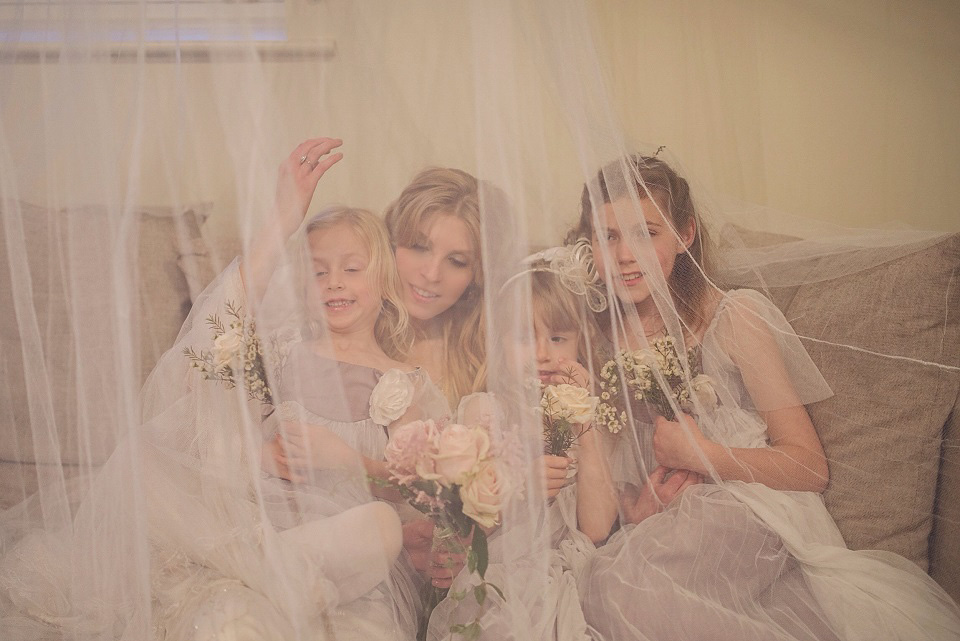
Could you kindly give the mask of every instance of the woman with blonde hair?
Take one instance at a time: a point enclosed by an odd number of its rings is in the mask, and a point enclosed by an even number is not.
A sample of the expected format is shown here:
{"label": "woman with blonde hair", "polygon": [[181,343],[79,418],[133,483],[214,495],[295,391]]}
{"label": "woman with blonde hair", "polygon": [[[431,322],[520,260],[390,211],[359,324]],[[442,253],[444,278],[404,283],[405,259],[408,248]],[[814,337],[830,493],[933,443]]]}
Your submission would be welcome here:
{"label": "woman with blonde hair", "polygon": [[455,408],[460,398],[485,387],[484,279],[481,255],[481,192],[487,188],[474,177],[460,169],[430,168],[421,171],[386,210],[385,218],[394,248],[401,285],[401,295],[409,316],[414,338],[406,356],[407,361],[424,367]]}
{"label": "woman with blonde hair", "polygon": [[[492,263],[491,250],[504,251],[503,242],[496,248],[484,247],[480,239],[506,221],[506,198],[500,190],[461,170],[449,168],[427,168],[417,174],[385,212],[385,220],[394,250],[403,304],[409,316],[413,339],[405,355],[399,359],[423,368],[448,399],[451,409],[457,409],[461,399],[486,388],[486,367],[485,287],[497,287],[484,274],[484,254]],[[428,519],[417,519],[404,524],[404,545],[418,571],[430,576],[433,586],[440,588],[449,587],[463,560],[446,558],[431,551],[434,526]],[[504,234],[493,231],[498,239],[505,238]]]}

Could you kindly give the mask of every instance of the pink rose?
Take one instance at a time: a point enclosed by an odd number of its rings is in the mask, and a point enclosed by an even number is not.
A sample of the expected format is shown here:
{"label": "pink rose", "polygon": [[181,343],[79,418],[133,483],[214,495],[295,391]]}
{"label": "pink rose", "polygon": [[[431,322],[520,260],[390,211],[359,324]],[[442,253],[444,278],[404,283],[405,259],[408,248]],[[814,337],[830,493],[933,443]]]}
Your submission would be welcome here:
{"label": "pink rose", "polygon": [[505,505],[508,488],[508,483],[506,477],[495,463],[491,461],[481,463],[476,474],[461,487],[459,492],[463,507],[463,513],[483,527],[491,527],[499,523],[500,512]]}
{"label": "pink rose", "polygon": [[450,424],[439,435],[437,442],[437,453],[433,455],[435,469],[440,481],[447,485],[463,483],[467,477],[475,472],[480,461],[487,456],[490,447],[489,438],[485,430],[479,427],[469,427],[457,424]]}
{"label": "pink rose", "polygon": [[418,420],[402,425],[394,431],[385,449],[385,459],[390,469],[399,477],[413,475],[417,470],[417,465],[420,460],[428,456],[433,447],[437,434],[436,424],[432,420],[426,421]]}

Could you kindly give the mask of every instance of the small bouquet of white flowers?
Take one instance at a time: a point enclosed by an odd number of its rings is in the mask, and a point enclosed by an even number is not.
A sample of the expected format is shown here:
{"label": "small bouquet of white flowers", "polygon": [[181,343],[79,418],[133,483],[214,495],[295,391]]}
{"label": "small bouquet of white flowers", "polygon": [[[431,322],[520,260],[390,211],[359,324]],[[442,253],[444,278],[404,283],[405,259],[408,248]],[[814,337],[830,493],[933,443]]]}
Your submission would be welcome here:
{"label": "small bouquet of white flowers", "polygon": [[[636,416],[660,415],[670,420],[677,420],[670,400],[686,412],[694,409],[693,396],[705,409],[712,409],[718,402],[712,380],[701,372],[700,350],[695,347],[687,351],[688,379],[676,349],[674,338],[667,336],[651,343],[650,347],[633,351],[622,350],[601,368],[600,377],[601,396],[596,413],[597,421],[612,433],[619,433],[628,421],[628,405],[631,413]],[[657,372],[662,378],[664,385],[658,379]]]}
{"label": "small bouquet of white flowers", "polygon": [[212,380],[221,382],[230,390],[242,384],[250,400],[257,400],[267,405],[273,405],[273,395],[267,382],[266,367],[260,340],[256,332],[255,320],[245,317],[240,306],[227,300],[226,307],[228,315],[233,319],[226,326],[217,314],[208,315],[207,323],[213,332],[213,349],[196,351],[193,347],[184,348],[184,355],[192,361],[192,366],[200,370],[205,380]]}
{"label": "small bouquet of white flowers", "polygon": [[599,399],[581,387],[565,383],[557,385],[548,385],[543,387],[540,403],[540,409],[543,421],[544,452],[549,455],[558,456],[567,456],[568,451],[590,427],[594,419]]}
{"label": "small bouquet of white flowers", "polygon": [[[515,473],[501,458],[504,440],[495,435],[492,439],[489,426],[479,425],[441,424],[428,420],[408,423],[396,429],[385,450],[385,458],[393,484],[412,506],[430,517],[437,527],[434,545],[452,554],[466,554],[467,570],[478,575],[480,580],[472,589],[473,596],[481,606],[491,589],[503,598],[502,590],[484,579],[489,562],[485,529],[500,524],[500,516],[516,486]],[[451,632],[461,634],[466,638],[475,638],[480,630],[478,619],[470,623],[451,625]],[[432,589],[439,593],[428,595],[428,611],[446,595],[446,590]],[[461,600],[467,596],[465,592],[451,594],[451,598]]]}

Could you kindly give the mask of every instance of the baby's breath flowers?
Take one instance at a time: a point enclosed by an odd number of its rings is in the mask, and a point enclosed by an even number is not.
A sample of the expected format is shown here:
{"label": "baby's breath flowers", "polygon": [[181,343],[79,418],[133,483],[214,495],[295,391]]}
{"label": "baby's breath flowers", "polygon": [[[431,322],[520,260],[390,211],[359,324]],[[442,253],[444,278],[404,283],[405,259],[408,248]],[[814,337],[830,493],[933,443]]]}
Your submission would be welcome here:
{"label": "baby's breath flowers", "polygon": [[[684,372],[683,364],[677,352],[674,337],[666,336],[650,344],[648,348],[632,351],[622,350],[602,367],[600,373],[600,400],[596,412],[596,422],[612,433],[619,433],[627,423],[629,414],[636,416],[660,415],[670,420],[677,420],[670,400],[685,411],[694,410],[693,394],[704,408],[710,409],[718,403],[710,378],[701,373],[700,350],[692,347],[687,353],[688,374]],[[664,386],[658,380],[657,371],[663,377]]]}
{"label": "baby's breath flowers", "polygon": [[230,390],[242,384],[250,400],[256,400],[268,405],[273,405],[273,396],[268,384],[261,343],[256,331],[255,320],[245,317],[240,306],[228,301],[226,305],[227,313],[232,319],[226,326],[217,314],[208,315],[207,322],[213,332],[213,349],[196,351],[193,347],[184,348],[184,353],[192,362],[192,366],[201,372],[204,379],[218,381],[224,384]]}

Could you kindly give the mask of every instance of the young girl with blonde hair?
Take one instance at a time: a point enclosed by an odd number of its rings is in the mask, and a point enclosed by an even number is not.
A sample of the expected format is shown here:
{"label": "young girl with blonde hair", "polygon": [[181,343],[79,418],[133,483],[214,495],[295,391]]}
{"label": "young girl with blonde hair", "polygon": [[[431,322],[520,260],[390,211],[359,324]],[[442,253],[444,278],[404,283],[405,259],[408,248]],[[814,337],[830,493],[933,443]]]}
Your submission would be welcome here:
{"label": "young girl with blonde hair", "polygon": [[[278,379],[276,435],[265,443],[264,468],[294,482],[301,509],[320,511],[369,503],[370,494],[398,502],[400,497],[367,481],[367,476],[383,480],[390,478],[382,458],[392,427],[419,418],[444,418],[450,414],[445,400],[423,369],[413,367],[399,360],[409,347],[411,336],[409,319],[401,297],[394,257],[383,221],[367,210],[333,205],[310,218],[304,227],[301,257],[303,304],[308,330],[299,340],[281,348],[283,365]],[[360,607],[371,620],[395,621],[394,633],[401,638],[415,633],[420,610],[419,589],[423,580],[399,551],[402,534],[394,511],[396,550],[388,581],[376,587],[376,595],[366,595]],[[357,562],[352,572],[360,574],[367,570]],[[358,546],[366,532],[356,531]]]}
{"label": "young girl with blonde hair", "polygon": [[[518,272],[504,283],[497,296],[500,309],[523,320],[501,339],[508,362],[504,369],[525,377],[496,395],[485,392],[474,394],[462,401],[460,420],[485,416],[498,417],[499,423],[524,426],[519,430],[534,441],[527,462],[520,458],[515,465],[530,464],[527,476],[526,509],[514,511],[490,538],[490,563],[487,579],[502,588],[506,599],[489,598],[480,607],[470,599],[446,598],[432,613],[427,639],[436,641],[448,638],[451,625],[476,618],[479,622],[478,640],[513,638],[565,641],[586,641],[592,638],[579,606],[574,569],[580,567],[596,547],[577,527],[581,513],[603,508],[616,510],[612,488],[601,435],[588,425],[564,453],[537,455],[546,446],[540,439],[539,415],[523,410],[540,399],[528,398],[535,387],[570,386],[593,390],[592,353],[606,350],[606,340],[595,323],[589,305],[598,301],[598,287],[583,280],[582,252],[576,253],[565,247],[554,247],[526,258]],[[470,590],[471,572],[463,571],[450,589],[456,593]],[[552,550],[537,549],[546,543]]]}

